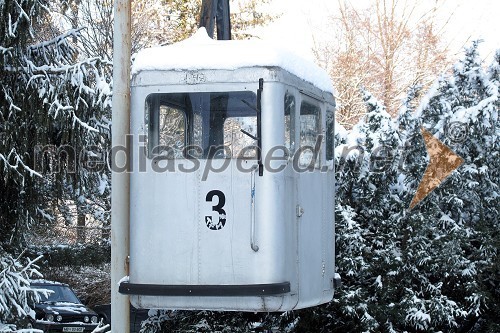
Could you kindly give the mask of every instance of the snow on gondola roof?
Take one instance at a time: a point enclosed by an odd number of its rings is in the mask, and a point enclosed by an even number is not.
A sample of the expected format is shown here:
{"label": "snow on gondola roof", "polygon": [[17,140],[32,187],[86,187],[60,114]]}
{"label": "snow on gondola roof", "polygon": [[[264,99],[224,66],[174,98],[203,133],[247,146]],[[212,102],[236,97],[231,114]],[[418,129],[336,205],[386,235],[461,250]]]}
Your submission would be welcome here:
{"label": "snow on gondola roof", "polygon": [[216,69],[231,70],[248,67],[279,67],[313,84],[324,91],[333,91],[331,80],[327,73],[313,62],[304,59],[286,49],[277,47],[268,42],[260,40],[227,40],[218,41],[211,39],[204,28],[200,28],[193,36],[181,42],[166,46],[147,48],[137,53],[132,68],[132,75],[142,71],[169,70],[187,70]]}

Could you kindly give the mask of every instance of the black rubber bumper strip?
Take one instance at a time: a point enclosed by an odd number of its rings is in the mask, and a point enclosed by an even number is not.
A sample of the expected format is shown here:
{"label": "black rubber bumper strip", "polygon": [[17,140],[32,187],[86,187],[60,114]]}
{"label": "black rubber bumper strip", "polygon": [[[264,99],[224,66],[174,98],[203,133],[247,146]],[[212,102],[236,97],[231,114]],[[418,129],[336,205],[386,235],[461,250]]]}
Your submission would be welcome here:
{"label": "black rubber bumper strip", "polygon": [[236,285],[169,285],[147,284],[138,284],[122,282],[119,287],[119,292],[123,294],[132,295],[157,296],[217,296],[221,297],[240,296],[270,296],[284,294],[290,292],[290,282],[266,284]]}

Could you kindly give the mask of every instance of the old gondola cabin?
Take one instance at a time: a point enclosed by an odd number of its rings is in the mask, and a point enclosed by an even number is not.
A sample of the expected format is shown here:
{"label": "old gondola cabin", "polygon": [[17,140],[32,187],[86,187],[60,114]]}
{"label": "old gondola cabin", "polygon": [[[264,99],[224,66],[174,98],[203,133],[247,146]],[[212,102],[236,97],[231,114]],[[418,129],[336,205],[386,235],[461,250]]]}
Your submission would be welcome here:
{"label": "old gondola cabin", "polygon": [[333,132],[335,103],[329,76],[315,65],[263,41],[214,41],[202,27],[193,37],[177,44],[143,50],[136,56],[132,71],[131,98],[131,131],[133,143],[130,201],[130,279],[121,283],[120,292],[130,295],[133,306],[144,308],[194,309],[252,311],[283,311],[318,305],[331,300],[338,279],[335,271],[334,248],[334,203]]}

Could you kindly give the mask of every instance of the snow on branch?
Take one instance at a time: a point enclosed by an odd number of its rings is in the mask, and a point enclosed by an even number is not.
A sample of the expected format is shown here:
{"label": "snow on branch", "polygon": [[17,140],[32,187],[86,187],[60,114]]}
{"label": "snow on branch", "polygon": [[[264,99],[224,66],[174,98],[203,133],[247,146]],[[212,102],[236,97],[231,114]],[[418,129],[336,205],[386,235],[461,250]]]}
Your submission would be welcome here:
{"label": "snow on branch", "polygon": [[12,51],[13,49],[13,47],[10,47],[6,48],[2,46],[0,46],[0,53],[3,55],[8,53]]}
{"label": "snow on branch", "polygon": [[[24,185],[24,178],[23,174],[18,170],[19,166],[21,166],[31,177],[36,176],[42,178],[42,175],[29,167],[25,164],[17,153],[14,148],[10,151],[6,158],[1,152],[0,155],[0,160],[4,162],[4,168],[9,170],[14,171],[21,177],[22,181],[22,185]],[[12,165],[9,161],[14,159],[14,163]]]}
{"label": "snow on branch", "polygon": [[38,207],[36,209],[36,213],[42,216],[42,218],[43,218],[49,221],[49,222],[53,222],[55,218],[52,214],[46,212],[45,210]]}
{"label": "snow on branch", "polygon": [[[96,132],[100,131],[95,128],[100,126],[90,110],[92,108],[105,108],[111,106],[111,94],[110,79],[106,72],[112,66],[109,62],[103,61],[99,58],[90,58],[73,64],[59,65],[43,65],[37,66],[33,61],[26,59],[24,71],[28,77],[27,81],[27,85],[37,90],[40,99],[41,97],[49,107],[49,111],[55,119],[58,117],[61,111],[67,113],[72,119],[74,124],[76,123],[89,131]],[[66,96],[63,102],[60,100],[61,96]],[[88,121],[84,120],[86,117]]]}
{"label": "snow on branch", "polygon": [[7,253],[0,247],[0,322],[12,322],[28,315],[29,303],[38,299],[38,292],[30,287],[30,281],[33,276],[41,277],[36,264],[43,256],[40,256],[33,260],[28,259],[22,260],[23,253],[16,258]]}
{"label": "snow on branch", "polygon": [[70,37],[77,37],[77,38],[81,36],[80,31],[86,28],[83,27],[75,29],[71,29],[64,33],[54,38],[28,47],[28,53],[31,53],[37,51],[41,49],[46,49],[52,46],[64,44],[67,44],[66,40]]}
{"label": "snow on branch", "polygon": [[72,29],[50,40],[39,43],[28,47],[27,52],[27,57],[31,59],[36,59],[44,64],[54,64],[61,65],[65,63],[71,63],[78,53],[75,46],[72,45],[69,41],[70,38],[78,38],[81,36],[80,31],[85,28],[80,28],[78,29]]}
{"label": "snow on branch", "polygon": [[58,118],[57,117],[60,111],[67,111],[71,117],[73,121],[73,126],[76,122],[77,123],[82,127],[89,131],[94,132],[99,132],[99,130],[94,127],[83,121],[75,114],[74,107],[70,105],[65,105],[61,104],[59,100],[56,99],[55,101],[50,104],[49,111],[54,109],[54,118]]}
{"label": "snow on branch", "polygon": [[[17,10],[17,13],[8,13],[8,37],[15,38],[18,31],[19,26],[22,26],[23,21],[27,22],[31,29],[31,24],[32,22],[30,17],[23,6],[31,6],[28,11],[29,11],[31,15],[34,11],[35,6],[36,8],[37,2],[33,1],[21,0],[23,1],[14,0],[13,2]],[[12,14],[15,14],[14,18]]]}
{"label": "snow on branch", "polygon": [[16,111],[21,111],[21,109],[17,106],[15,104],[13,100],[13,99],[8,91],[7,91],[5,86],[3,86],[2,89],[4,93],[5,99],[8,102],[9,106],[9,111],[15,110]]}
{"label": "snow on branch", "polygon": [[[23,56],[14,56],[10,49],[2,47],[0,51],[6,59],[2,70],[8,75],[20,78],[25,84],[23,91],[32,91],[47,106],[49,115],[55,118],[65,115],[58,120],[69,120],[73,126],[77,125],[90,132],[101,132],[100,128],[108,127],[105,119],[99,120],[102,116],[96,117],[96,113],[104,115],[111,106],[111,75],[112,63],[97,57],[79,60],[76,39],[80,37],[82,28],[70,30],[50,40],[29,46]],[[16,97],[19,91],[9,91],[3,86],[4,98],[11,113],[28,111],[20,108]]]}

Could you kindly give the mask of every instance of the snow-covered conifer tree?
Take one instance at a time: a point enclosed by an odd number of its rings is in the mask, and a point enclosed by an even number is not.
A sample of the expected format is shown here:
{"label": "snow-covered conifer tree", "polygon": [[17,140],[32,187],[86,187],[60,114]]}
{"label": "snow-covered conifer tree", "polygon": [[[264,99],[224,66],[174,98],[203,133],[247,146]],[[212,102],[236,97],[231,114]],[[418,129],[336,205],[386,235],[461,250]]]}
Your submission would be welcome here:
{"label": "snow-covered conifer tree", "polygon": [[[2,24],[0,39],[0,86],[0,121],[0,191],[6,197],[0,204],[0,224],[3,231],[1,241],[21,245],[27,225],[39,221],[51,222],[51,216],[61,203],[56,200],[71,199],[89,208],[105,187],[101,182],[107,182],[106,170],[93,170],[88,162],[90,155],[87,150],[103,148],[108,140],[107,135],[109,121],[105,111],[109,103],[109,66],[98,58],[88,59],[78,59],[77,46],[72,41],[79,36],[79,30],[70,30],[49,40],[38,42],[36,21],[49,14],[43,0],[27,0],[18,2],[2,2],[0,12]],[[105,209],[95,208],[99,212]]]}
{"label": "snow-covered conifer tree", "polygon": [[[498,274],[499,270],[498,247],[500,243],[498,219],[499,195],[498,137],[500,133],[498,123],[499,53],[489,71],[484,70],[477,54],[477,44],[473,44],[451,76],[442,76],[427,94],[417,109],[413,102],[419,87],[410,90],[398,118],[394,121],[384,115],[383,107],[365,92],[365,99],[369,111],[364,119],[337,142],[337,199],[336,230],[337,236],[336,263],[344,284],[336,293],[334,301],[325,307],[296,312],[295,332],[344,332],[379,331],[384,332],[469,331],[473,328],[492,331],[498,330]],[[464,158],[465,162],[412,210],[407,209],[430,161],[421,133],[422,126]],[[382,173],[377,171],[373,162],[375,154],[393,162]],[[377,147],[382,144],[395,148],[394,154],[380,156]],[[331,320],[325,320],[325,308],[331,313]]]}
{"label": "snow-covered conifer tree", "polygon": [[37,269],[39,268],[35,263],[39,258],[32,260],[27,259],[22,257],[22,255],[18,257],[14,257],[10,254],[5,252],[0,245],[0,327],[3,323],[18,324],[22,324],[23,320],[30,312],[30,307],[38,296],[36,290],[30,288],[30,278],[36,278],[41,276]]}
{"label": "snow-covered conifer tree", "polygon": [[[108,107],[110,103],[110,66],[99,58],[79,59],[76,41],[81,31],[77,29],[71,29],[61,35],[46,39],[46,25],[50,20],[46,19],[50,14],[45,0],[0,1],[0,192],[2,196],[0,204],[0,246],[12,254],[0,253],[0,259],[9,261],[13,253],[19,253],[27,245],[26,234],[29,228],[44,224],[49,227],[56,222],[54,216],[64,210],[69,200],[77,203],[81,210],[106,220],[106,197],[108,172],[106,168],[95,169],[95,154],[107,146],[109,127]],[[16,280],[14,289],[22,287],[29,283],[28,276]],[[25,313],[4,313],[1,318],[9,320]],[[15,302],[24,306],[27,297],[21,295]],[[14,266],[19,265],[11,260]]]}
{"label": "snow-covered conifer tree", "polygon": [[492,320],[498,293],[492,291],[498,288],[498,245],[500,238],[497,232],[500,226],[498,217],[500,204],[498,171],[500,146],[499,141],[500,128],[498,120],[498,108],[500,99],[498,79],[496,80],[498,64],[493,64],[488,71],[484,70],[477,50],[478,42],[474,42],[471,47],[466,49],[464,58],[454,68],[453,75],[441,81],[433,96],[421,108],[421,117],[426,128],[464,159],[464,163],[438,187],[427,201],[434,206],[434,213],[429,220],[438,222],[435,227],[446,231],[436,249],[438,260],[434,260],[436,267],[441,267],[440,275],[441,287],[461,311],[453,316],[456,324],[464,329],[471,328],[475,325],[498,325]]}

